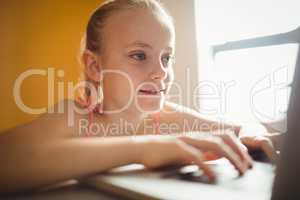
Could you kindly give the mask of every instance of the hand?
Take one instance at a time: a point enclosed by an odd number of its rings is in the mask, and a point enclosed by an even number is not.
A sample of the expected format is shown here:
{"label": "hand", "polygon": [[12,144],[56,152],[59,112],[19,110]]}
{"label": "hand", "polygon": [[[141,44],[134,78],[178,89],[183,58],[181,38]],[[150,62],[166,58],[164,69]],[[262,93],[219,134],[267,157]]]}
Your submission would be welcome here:
{"label": "hand", "polygon": [[240,139],[243,144],[250,150],[248,151],[255,150],[262,150],[267,156],[270,161],[274,163],[278,159],[279,155],[278,150],[280,150],[280,147],[282,138],[282,134],[278,133],[268,133],[261,136],[242,136]]}
{"label": "hand", "polygon": [[156,136],[139,140],[139,145],[141,145],[140,163],[149,168],[155,168],[170,164],[196,164],[200,167],[212,182],[215,178],[215,174],[204,162],[208,160],[207,155],[214,155],[215,158],[226,157],[235,167],[241,174],[244,174],[248,168],[252,166],[252,161],[246,150],[235,136],[233,133],[224,133],[217,136],[205,137],[200,137],[180,136],[174,137]]}
{"label": "hand", "polygon": [[194,133],[194,135],[190,135],[193,137],[182,136],[178,137],[186,143],[195,147],[202,151],[206,160],[212,160],[217,159],[223,157],[227,158],[240,172],[242,174],[249,168],[253,167],[253,162],[251,158],[248,153],[247,149],[240,141],[236,136],[234,132],[230,130],[218,130],[214,132],[210,136],[201,134]]}
{"label": "hand", "polygon": [[240,129],[238,135],[239,137],[248,136],[262,136],[268,133],[268,131],[266,127],[262,124],[260,123],[255,122],[251,123],[243,124]]}

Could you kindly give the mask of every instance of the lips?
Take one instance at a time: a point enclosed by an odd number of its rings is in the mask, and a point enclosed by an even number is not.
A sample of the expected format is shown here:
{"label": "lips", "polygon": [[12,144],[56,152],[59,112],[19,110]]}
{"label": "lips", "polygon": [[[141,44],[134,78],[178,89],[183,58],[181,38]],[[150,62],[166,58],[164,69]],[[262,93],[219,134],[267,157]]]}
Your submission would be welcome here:
{"label": "lips", "polygon": [[160,95],[158,94],[163,93],[167,90],[166,89],[156,90],[146,89],[143,89],[139,90],[139,93],[141,93],[145,95]]}

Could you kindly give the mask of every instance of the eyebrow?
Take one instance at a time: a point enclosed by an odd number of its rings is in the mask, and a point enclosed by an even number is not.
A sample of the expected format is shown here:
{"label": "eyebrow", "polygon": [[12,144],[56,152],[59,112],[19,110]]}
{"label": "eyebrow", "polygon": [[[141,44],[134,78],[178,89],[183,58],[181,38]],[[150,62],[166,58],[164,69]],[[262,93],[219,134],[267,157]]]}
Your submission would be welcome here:
{"label": "eyebrow", "polygon": [[144,48],[148,48],[152,49],[152,46],[146,43],[140,41],[136,41],[132,43],[131,43],[126,46],[126,48],[128,48],[132,46],[135,46]]}
{"label": "eyebrow", "polygon": [[[154,48],[150,45],[144,42],[140,41],[136,41],[132,43],[131,43],[126,46],[126,48],[133,47],[131,46],[146,48],[152,49]],[[167,49],[171,51],[172,52],[173,52],[173,48],[171,47],[167,47]]]}

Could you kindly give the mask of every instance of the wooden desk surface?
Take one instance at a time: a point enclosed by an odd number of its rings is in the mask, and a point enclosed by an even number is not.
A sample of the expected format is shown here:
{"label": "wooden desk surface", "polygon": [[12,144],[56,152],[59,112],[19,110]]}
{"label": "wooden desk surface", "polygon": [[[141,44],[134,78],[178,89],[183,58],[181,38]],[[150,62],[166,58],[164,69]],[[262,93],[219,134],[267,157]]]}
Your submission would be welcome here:
{"label": "wooden desk surface", "polygon": [[101,192],[92,188],[80,184],[76,181],[70,181],[63,184],[58,185],[52,188],[40,192],[21,194],[17,194],[6,196],[1,196],[0,194],[0,200],[101,200],[115,200],[126,199],[122,197],[111,194],[105,193],[106,192]]}
{"label": "wooden desk surface", "polygon": [[[180,187],[187,192],[188,190],[195,197],[199,197],[199,192],[207,197],[212,197],[209,199],[221,199],[219,198],[211,198],[215,195],[219,196],[219,193],[226,190],[226,194],[229,199],[233,196],[242,196],[246,199],[252,199],[253,193],[258,193],[257,195],[262,197],[261,199],[269,199],[264,197],[268,196],[271,192],[271,185],[275,168],[269,164],[255,162],[254,168],[248,171],[246,175],[237,179],[227,178],[235,175],[236,173],[231,165],[227,166],[232,168],[231,171],[221,165],[219,169],[215,168],[216,172],[224,174],[225,175],[220,177],[218,186],[211,186],[216,188],[207,188],[210,186],[203,187],[199,190],[201,186],[200,183],[194,183],[197,185],[193,186],[190,182],[188,185],[181,183]],[[114,194],[101,191],[85,185],[81,184],[74,180],[75,181],[69,181],[38,192],[25,194],[18,194],[7,196],[0,196],[0,200],[65,200],[113,200],[128,199],[123,196],[121,197]],[[143,191],[151,192],[151,188],[153,193],[157,192],[157,190],[165,190],[167,187],[149,187],[148,180],[144,180],[144,184],[141,185],[141,180],[132,182],[133,178],[129,179],[126,182],[127,187],[134,187],[134,183],[144,187]],[[169,180],[168,187],[173,185],[173,189],[164,191],[170,195],[170,191],[174,191],[173,197],[179,197],[182,192],[181,190],[177,190],[179,183]],[[215,192],[219,188],[222,187],[222,191]],[[235,184],[227,184],[228,180]],[[223,177],[224,181],[220,178]],[[93,177],[97,179],[97,176]],[[164,180],[165,185],[166,180]]]}

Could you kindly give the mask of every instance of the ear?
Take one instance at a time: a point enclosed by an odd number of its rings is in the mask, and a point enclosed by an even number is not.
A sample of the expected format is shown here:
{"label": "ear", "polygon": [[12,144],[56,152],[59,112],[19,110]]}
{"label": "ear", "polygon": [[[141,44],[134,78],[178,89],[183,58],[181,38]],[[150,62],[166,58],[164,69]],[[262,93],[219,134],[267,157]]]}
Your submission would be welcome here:
{"label": "ear", "polygon": [[85,74],[87,75],[89,79],[96,82],[100,82],[101,78],[101,65],[100,61],[99,56],[98,56],[94,53],[89,50],[84,50],[82,57],[82,61],[84,65]]}

